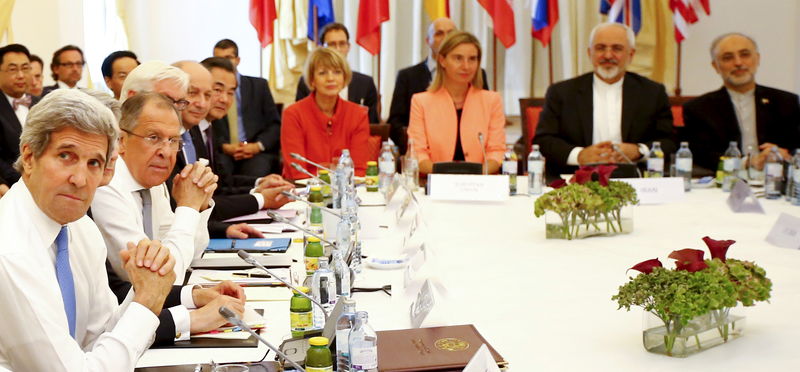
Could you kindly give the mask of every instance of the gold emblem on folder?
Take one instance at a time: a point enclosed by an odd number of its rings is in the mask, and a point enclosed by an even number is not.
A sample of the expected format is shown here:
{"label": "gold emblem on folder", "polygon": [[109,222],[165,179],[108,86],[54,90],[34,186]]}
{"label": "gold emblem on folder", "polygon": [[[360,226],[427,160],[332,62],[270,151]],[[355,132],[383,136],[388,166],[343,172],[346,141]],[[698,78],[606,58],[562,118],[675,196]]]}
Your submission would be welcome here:
{"label": "gold emblem on folder", "polygon": [[469,343],[463,340],[456,338],[443,338],[435,341],[435,347],[440,350],[451,351],[462,351],[468,349],[470,345]]}

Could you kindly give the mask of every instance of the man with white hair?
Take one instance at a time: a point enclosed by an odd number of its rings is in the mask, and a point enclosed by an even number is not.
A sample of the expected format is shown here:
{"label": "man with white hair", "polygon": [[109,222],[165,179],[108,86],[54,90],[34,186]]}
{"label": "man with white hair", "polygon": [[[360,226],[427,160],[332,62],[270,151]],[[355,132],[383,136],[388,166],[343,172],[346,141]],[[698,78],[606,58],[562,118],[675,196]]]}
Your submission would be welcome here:
{"label": "man with white hair", "polygon": [[750,147],[759,154],[752,159],[756,168],[761,169],[768,153],[777,145],[780,153],[787,162],[791,159],[790,151],[800,147],[800,104],[796,94],[756,84],[755,75],[760,63],[760,56],[756,42],[749,36],[739,33],[728,33],[715,38],[710,47],[712,66],[723,80],[723,87],[698,97],[684,105],[685,138],[691,147],[695,164],[710,170],[715,170],[720,158],[732,141],[736,141],[744,153]]}
{"label": "man with white hair", "polygon": [[[119,252],[119,259],[134,289],[120,306],[108,286],[105,267],[106,251],[101,234],[86,214],[103,176],[103,170],[117,140],[116,120],[110,110],[97,100],[78,90],[63,89],[51,93],[29,112],[20,140],[20,156],[15,165],[22,177],[0,201],[0,234],[5,242],[0,247],[0,326],[4,335],[0,338],[0,367],[18,371],[80,370],[85,371],[133,370],[139,358],[151,342],[165,298],[175,278],[173,270],[174,260],[157,241],[138,239],[126,241],[126,248]],[[153,261],[152,266],[136,265],[141,256]]]}
{"label": "man with white hair", "polygon": [[579,165],[599,163],[620,163],[635,162],[645,158],[653,141],[659,141],[665,154],[672,154],[676,150],[671,110],[664,86],[632,72],[625,72],[635,53],[635,37],[630,27],[617,23],[604,23],[595,27],[590,34],[590,46],[586,49],[595,71],[553,85],[547,89],[545,105],[539,119],[534,142],[540,145],[542,153],[547,159],[547,176],[551,179],[565,173],[573,173]]}

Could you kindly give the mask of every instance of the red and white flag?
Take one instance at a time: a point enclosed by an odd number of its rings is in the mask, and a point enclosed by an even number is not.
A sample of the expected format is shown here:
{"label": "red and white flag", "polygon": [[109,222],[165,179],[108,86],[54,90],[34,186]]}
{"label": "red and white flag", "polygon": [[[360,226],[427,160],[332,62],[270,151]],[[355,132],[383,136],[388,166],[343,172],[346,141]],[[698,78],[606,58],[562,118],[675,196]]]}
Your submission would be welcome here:
{"label": "red and white flag", "polygon": [[389,0],[361,0],[359,5],[358,22],[356,38],[357,44],[361,46],[371,54],[375,55],[379,53],[381,48],[381,24],[390,19],[389,10]]}
{"label": "red and white flag", "polygon": [[494,28],[494,33],[504,46],[506,48],[511,47],[516,42],[514,16],[513,9],[510,0],[477,0],[480,5],[485,9],[492,19]]}
{"label": "red and white flag", "polygon": [[277,17],[277,14],[275,4],[275,0],[251,0],[249,9],[250,21],[253,26],[256,30],[262,49],[271,43],[272,43],[274,36],[274,22]]}
{"label": "red and white flag", "polygon": [[670,8],[674,14],[673,18],[675,33],[675,40],[679,43],[688,37],[688,25],[696,23],[698,20],[698,10],[702,9],[707,15],[710,15],[710,0],[670,0]]}

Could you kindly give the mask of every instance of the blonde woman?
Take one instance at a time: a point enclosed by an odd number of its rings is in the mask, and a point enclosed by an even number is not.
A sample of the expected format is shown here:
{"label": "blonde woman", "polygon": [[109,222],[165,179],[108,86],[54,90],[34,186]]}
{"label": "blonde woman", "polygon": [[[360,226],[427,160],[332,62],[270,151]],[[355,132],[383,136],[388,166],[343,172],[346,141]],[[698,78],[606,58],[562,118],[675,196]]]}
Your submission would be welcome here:
{"label": "blonde woman", "polygon": [[414,140],[414,149],[418,157],[420,173],[430,173],[435,162],[464,161],[478,163],[487,162],[489,173],[497,173],[502,162],[505,149],[505,120],[501,98],[499,93],[482,89],[484,85],[480,71],[481,51],[480,43],[473,35],[466,32],[453,32],[442,42],[437,58],[437,70],[428,91],[416,94],[412,98],[408,132],[409,138]]}

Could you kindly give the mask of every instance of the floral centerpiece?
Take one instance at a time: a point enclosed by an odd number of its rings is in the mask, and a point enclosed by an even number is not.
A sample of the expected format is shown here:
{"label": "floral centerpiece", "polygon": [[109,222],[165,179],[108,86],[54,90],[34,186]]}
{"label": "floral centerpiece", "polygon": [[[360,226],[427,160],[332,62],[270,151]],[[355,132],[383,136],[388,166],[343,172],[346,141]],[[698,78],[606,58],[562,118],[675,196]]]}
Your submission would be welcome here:
{"label": "floral centerpiece", "polygon": [[676,260],[674,269],[665,269],[657,258],[645,261],[630,268],[642,272],[619,288],[619,292],[611,298],[619,304],[619,309],[624,308],[629,311],[632,306],[639,306],[656,319],[652,327],[646,325],[643,341],[647,350],[672,356],[685,356],[724,343],[743,334],[744,317],[730,315],[730,309],[738,304],[751,307],[758,301],[768,301],[772,284],[766,276],[766,271],[752,262],[726,258],[727,249],[736,242],[732,240],[715,240],[704,236],[704,241],[709,249],[712,258],[703,260],[704,252],[696,249],[684,249],[672,252],[668,257]]}
{"label": "floral centerpiece", "polygon": [[603,165],[595,167],[581,167],[568,182],[562,179],[557,180],[549,185],[554,189],[536,199],[534,213],[537,218],[549,212],[553,213],[555,221],[550,221],[546,215],[546,238],[562,238],[569,239],[597,235],[627,233],[632,231],[632,220],[623,216],[623,207],[638,203],[637,195],[632,186],[625,182],[609,180],[611,174],[616,167],[612,165]]}

